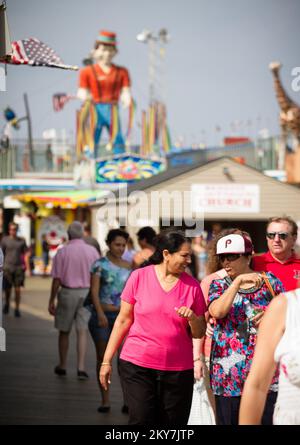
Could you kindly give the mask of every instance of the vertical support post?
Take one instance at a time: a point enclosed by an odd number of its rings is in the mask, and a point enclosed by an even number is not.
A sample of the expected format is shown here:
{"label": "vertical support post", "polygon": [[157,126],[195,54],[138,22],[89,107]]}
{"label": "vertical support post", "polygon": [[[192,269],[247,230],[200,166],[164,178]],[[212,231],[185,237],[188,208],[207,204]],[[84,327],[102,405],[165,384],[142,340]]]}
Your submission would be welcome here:
{"label": "vertical support post", "polygon": [[3,270],[3,254],[1,248],[0,249],[0,352],[2,352],[6,351],[6,338],[5,331],[2,326],[2,290]]}
{"label": "vertical support post", "polygon": [[33,171],[34,168],[34,155],[33,151],[32,134],[31,120],[29,108],[27,93],[24,93],[24,102],[25,106],[27,123],[28,131],[28,144],[29,152],[30,166]]}
{"label": "vertical support post", "polygon": [[155,99],[155,89],[154,85],[155,81],[155,39],[151,36],[148,41],[149,47],[149,103],[151,107],[154,103]]}

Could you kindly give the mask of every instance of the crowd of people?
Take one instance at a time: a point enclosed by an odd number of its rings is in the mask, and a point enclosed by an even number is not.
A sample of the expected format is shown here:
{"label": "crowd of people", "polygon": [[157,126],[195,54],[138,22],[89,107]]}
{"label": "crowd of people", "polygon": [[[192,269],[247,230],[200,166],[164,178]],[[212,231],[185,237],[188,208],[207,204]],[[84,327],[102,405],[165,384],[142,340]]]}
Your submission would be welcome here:
{"label": "crowd of people", "polygon": [[[52,281],[48,312],[55,317],[55,326],[59,332],[58,348],[59,360],[54,369],[56,375],[63,377],[67,375],[67,359],[70,331],[75,323],[77,338],[77,375],[80,380],[88,380],[85,363],[87,335],[89,331],[96,350],[96,372],[101,400],[98,413],[110,412],[109,388],[112,383],[112,366],[116,363],[123,393],[122,412],[129,414],[129,425],[174,425],[188,422],[192,403],[194,382],[204,379],[208,399],[217,425],[262,424],[300,424],[300,349],[298,344],[300,331],[300,258],[296,255],[297,225],[290,217],[271,217],[266,226],[267,253],[255,254],[252,234],[235,227],[224,229],[217,225],[210,235],[203,233],[193,239],[187,238],[183,232],[170,228],[157,234],[152,227],[143,227],[137,232],[138,248],[125,230],[113,229],[108,232],[106,240],[107,248],[104,256],[97,242],[79,221],[74,221],[68,228],[69,241],[57,252],[52,265]],[[5,314],[9,313],[11,288],[15,288],[16,305],[15,316],[19,317],[20,289],[24,283],[24,256],[27,246],[22,238],[17,237],[17,226],[11,222],[8,235],[2,239],[1,246],[5,256],[4,265]],[[48,259],[45,245],[45,264]]]}

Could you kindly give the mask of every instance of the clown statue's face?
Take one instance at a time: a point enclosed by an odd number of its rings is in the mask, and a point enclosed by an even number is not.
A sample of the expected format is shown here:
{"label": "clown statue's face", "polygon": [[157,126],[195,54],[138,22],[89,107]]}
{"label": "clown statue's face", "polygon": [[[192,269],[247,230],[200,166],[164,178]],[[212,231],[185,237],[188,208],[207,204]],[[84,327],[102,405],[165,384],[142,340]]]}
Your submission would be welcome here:
{"label": "clown statue's face", "polygon": [[96,63],[102,63],[106,65],[111,65],[112,61],[114,57],[117,53],[117,50],[114,45],[98,44],[97,48],[94,50],[93,57]]}

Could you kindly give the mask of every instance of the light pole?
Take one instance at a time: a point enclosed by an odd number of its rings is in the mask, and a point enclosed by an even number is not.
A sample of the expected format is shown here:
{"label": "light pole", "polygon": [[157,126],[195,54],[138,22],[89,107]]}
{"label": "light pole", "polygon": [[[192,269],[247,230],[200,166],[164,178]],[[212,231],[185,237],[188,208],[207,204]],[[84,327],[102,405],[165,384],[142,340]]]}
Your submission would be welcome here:
{"label": "light pole", "polygon": [[4,127],[3,133],[1,137],[0,145],[4,148],[9,148],[11,135],[10,136],[10,131],[12,127],[19,130],[19,123],[25,120],[27,121],[28,141],[28,146],[30,166],[33,171],[35,166],[34,161],[34,156],[33,147],[32,132],[31,119],[28,101],[27,93],[23,93],[26,115],[20,118],[17,118],[16,114],[11,108],[7,107],[4,111],[4,115],[7,123]]}
{"label": "light pole", "polygon": [[[148,48],[149,54],[148,58],[149,60],[148,72],[149,80],[149,103],[151,107],[158,98],[159,97],[165,99],[164,89],[165,85],[162,86],[161,78],[157,78],[157,73],[159,64],[157,54],[157,44],[166,45],[170,39],[170,36],[168,32],[164,27],[159,31],[157,36],[151,31],[146,29],[139,33],[136,37],[139,42],[148,44]],[[161,70],[165,57],[165,50],[164,46],[160,48],[160,56]],[[161,86],[158,89],[158,83]]]}
{"label": "light pole", "polygon": [[[148,122],[143,132],[143,139],[146,133],[147,135],[146,150],[151,152],[160,151],[158,140],[162,134],[163,143],[164,147],[169,139],[166,121],[166,112],[165,75],[165,71],[164,67],[165,63],[165,46],[171,38],[166,28],[162,28],[156,36],[152,31],[145,29],[140,33],[136,37],[139,42],[148,44],[148,57],[149,107]],[[157,47],[159,43],[159,53]]]}

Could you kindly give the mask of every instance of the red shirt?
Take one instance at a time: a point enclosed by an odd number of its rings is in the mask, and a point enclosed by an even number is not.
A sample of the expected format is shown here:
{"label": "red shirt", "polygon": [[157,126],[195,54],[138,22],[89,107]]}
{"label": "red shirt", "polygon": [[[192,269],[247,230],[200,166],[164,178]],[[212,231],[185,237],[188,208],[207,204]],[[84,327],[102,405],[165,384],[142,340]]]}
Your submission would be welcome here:
{"label": "red shirt", "polygon": [[96,73],[96,77],[91,66],[88,66],[80,71],[79,84],[79,88],[84,88],[89,90],[95,103],[117,103],[119,99],[122,88],[130,86],[130,78],[127,69],[119,66],[113,65],[108,73],[105,73],[97,63],[93,67]]}
{"label": "red shirt", "polygon": [[286,291],[289,291],[300,287],[300,259],[293,254],[288,260],[283,263],[280,262],[273,257],[269,251],[267,252],[253,257],[252,261],[253,269],[256,271],[261,271],[272,272],[276,277],[280,279],[283,284]]}

